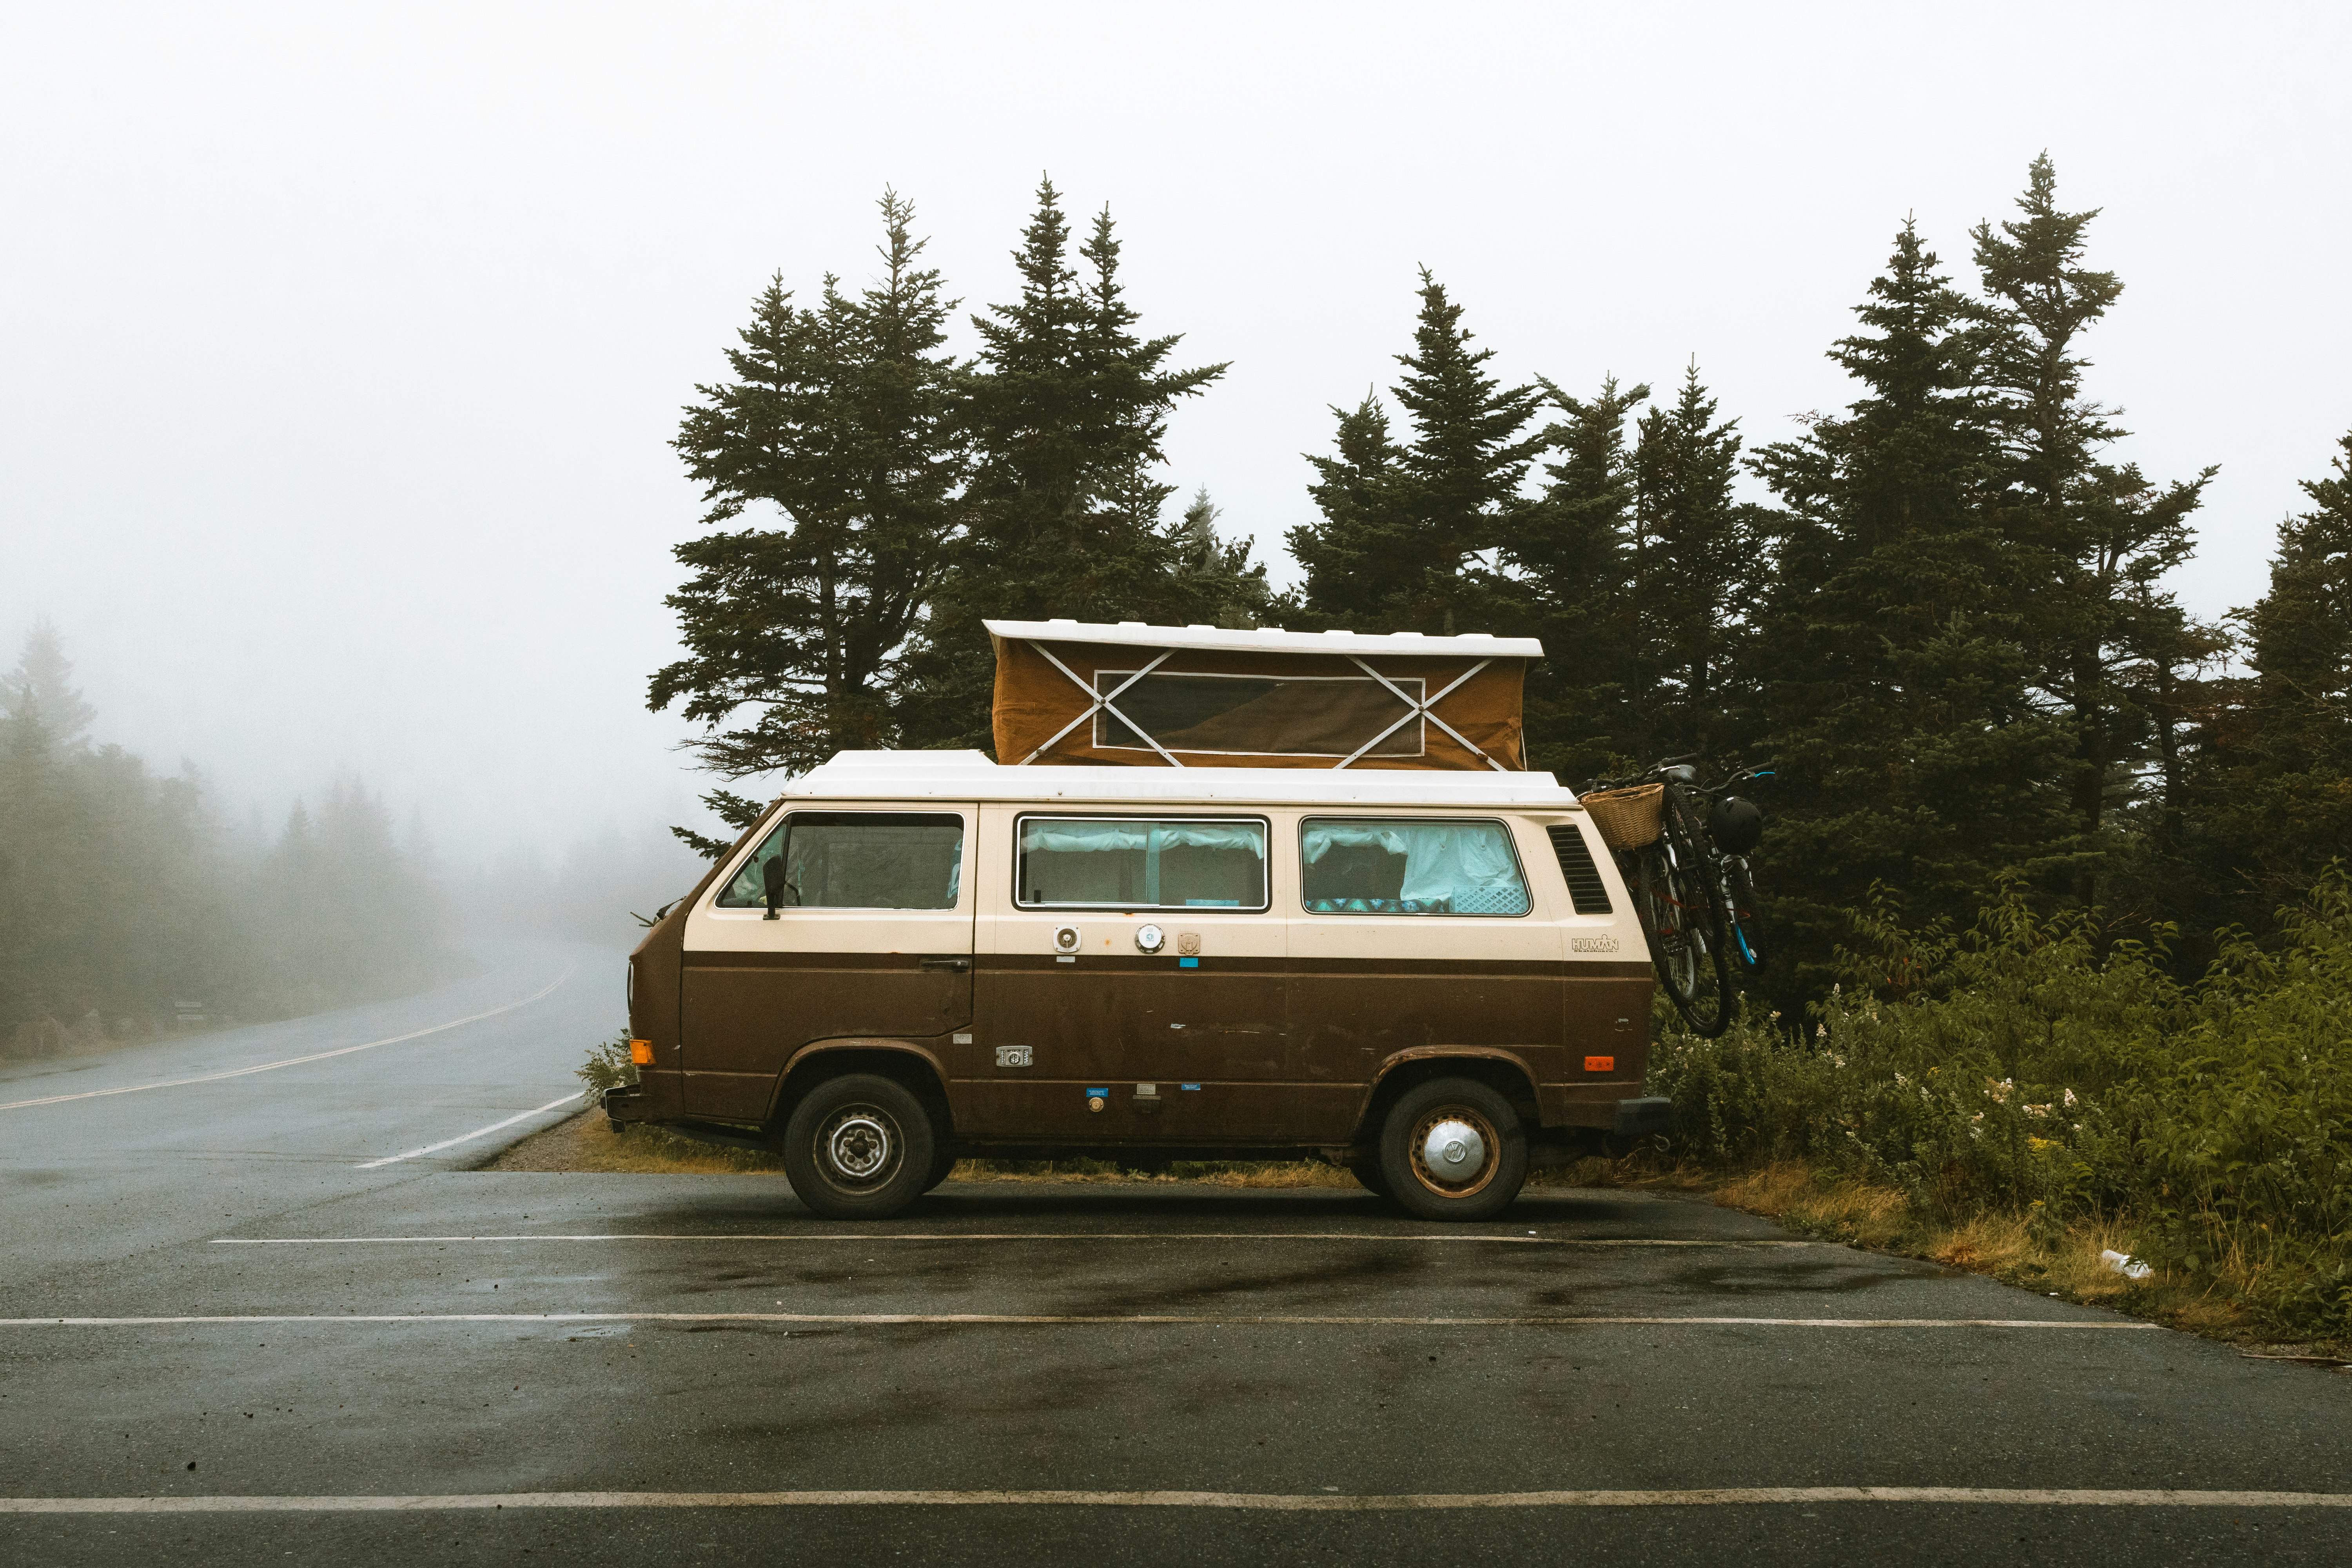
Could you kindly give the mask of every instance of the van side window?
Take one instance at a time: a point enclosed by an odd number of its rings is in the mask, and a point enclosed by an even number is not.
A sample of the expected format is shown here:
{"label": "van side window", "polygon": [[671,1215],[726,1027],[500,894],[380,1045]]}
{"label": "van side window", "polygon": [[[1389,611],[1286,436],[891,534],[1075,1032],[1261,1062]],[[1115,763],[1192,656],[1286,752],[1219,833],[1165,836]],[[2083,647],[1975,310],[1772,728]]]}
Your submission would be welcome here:
{"label": "van side window", "polygon": [[1306,910],[1316,913],[1523,916],[1531,910],[1530,895],[1506,828],[1497,821],[1351,818],[1307,818],[1302,825],[1302,896]]}
{"label": "van side window", "polygon": [[1268,907],[1266,864],[1267,826],[1262,819],[1238,819],[1024,816],[1019,824],[1016,904],[1028,908],[1225,909],[1264,910]]}
{"label": "van side window", "polygon": [[764,841],[727,886],[717,903],[721,908],[765,908],[764,865],[781,857],[787,870],[782,907],[950,910],[958,903],[964,823],[960,814],[807,812],[791,814]]}

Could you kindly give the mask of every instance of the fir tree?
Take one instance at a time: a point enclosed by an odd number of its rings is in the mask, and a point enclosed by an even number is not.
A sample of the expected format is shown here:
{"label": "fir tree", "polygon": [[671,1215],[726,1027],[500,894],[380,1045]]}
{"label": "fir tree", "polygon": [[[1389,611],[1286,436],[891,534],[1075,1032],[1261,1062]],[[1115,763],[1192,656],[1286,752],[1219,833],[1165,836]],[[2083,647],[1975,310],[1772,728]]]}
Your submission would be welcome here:
{"label": "fir tree", "polygon": [[1702,384],[1694,362],[1674,405],[1651,409],[1639,422],[1639,443],[1632,464],[1639,485],[1632,580],[1637,688],[1642,693],[1638,749],[1643,756],[1695,755],[1710,764],[1751,742],[1759,726],[1754,695],[1734,673],[1745,651],[1769,559],[1762,509],[1736,502],[1733,493],[1741,444],[1735,419],[1717,423],[1717,404]]}
{"label": "fir tree", "polygon": [[1393,393],[1412,426],[1412,441],[1400,448],[1390,444],[1385,416],[1371,400],[1340,421],[1340,456],[1333,468],[1318,462],[1320,482],[1310,490],[1324,509],[1322,521],[1290,531],[1291,547],[1307,571],[1306,610],[1325,621],[1350,620],[1363,630],[1418,630],[1439,635],[1487,626],[1490,616],[1473,613],[1489,605],[1500,588],[1490,552],[1499,551],[1523,502],[1519,489],[1544,437],[1526,434],[1539,395],[1532,386],[1505,387],[1485,368],[1496,351],[1471,347],[1475,336],[1461,325],[1462,309],[1423,268],[1413,353],[1397,356],[1405,372]]}
{"label": "fir tree", "polygon": [[1625,431],[1630,416],[1651,395],[1646,384],[1622,389],[1612,375],[1590,400],[1572,397],[1548,379],[1538,378],[1546,399],[1566,417],[1545,426],[1543,439],[1559,460],[1545,464],[1546,488],[1534,503],[1518,510],[1506,538],[1502,561],[1523,586],[1530,608],[1526,628],[1541,638],[1548,657],[1528,673],[1526,721],[1531,763],[1580,780],[1648,762],[1636,714],[1641,690],[1633,582],[1639,561],[1635,503],[1639,489]]}
{"label": "fir tree", "polygon": [[1866,331],[1840,341],[1831,354],[1862,386],[1844,416],[1815,418],[1806,437],[1762,448],[1754,466],[1782,500],[1777,567],[1759,616],[1756,654],[1780,786],[1763,869],[1800,964],[1779,977],[1788,1003],[1827,977],[1833,947],[1846,936],[1847,912],[1868,905],[1874,882],[1888,884],[1918,917],[1969,917],[2004,868],[2042,867],[2066,832],[2062,802],[2049,784],[2068,741],[2063,725],[2034,706],[2021,606],[2032,589],[2029,562],[1987,516],[1986,490],[1997,466],[1996,427],[1975,393],[1977,338],[1968,330],[1969,311],[1908,222],[1898,234],[1890,265],[1857,311]]}
{"label": "fir tree", "polygon": [[1120,249],[1108,212],[1099,215],[1079,253],[1084,276],[1069,263],[1070,229],[1049,180],[1013,257],[1022,279],[1018,298],[973,319],[982,338],[981,373],[971,381],[965,416],[977,460],[967,495],[972,524],[927,624],[919,662],[919,707],[909,733],[919,744],[988,747],[993,662],[984,618],[1169,621],[1186,607],[1177,578],[1176,542],[1159,516],[1171,488],[1157,479],[1169,414],[1179,400],[1203,393],[1228,367],[1167,368],[1180,337],[1142,338],[1119,278]]}
{"label": "fir tree", "polygon": [[64,655],[62,640],[54,625],[45,618],[37,620],[27,635],[16,669],[0,680],[0,716],[16,721],[37,719],[48,745],[68,750],[83,744],[96,712],[70,683],[72,666]]}
{"label": "fir tree", "polygon": [[701,387],[675,443],[710,503],[704,522],[719,525],[772,507],[785,525],[720,533],[677,546],[676,556],[695,574],[667,603],[677,612],[688,656],[653,677],[648,705],[658,711],[676,700],[707,732],[694,747],[707,766],[727,777],[813,765],[840,749],[887,744],[896,735],[905,646],[948,566],[948,548],[961,521],[961,489],[968,466],[957,423],[965,371],[942,349],[948,302],[938,271],[921,266],[910,204],[886,192],[880,278],[855,298],[827,276],[815,308],[796,307],[778,279],[760,296],[740,347],[728,352],[733,381]]}
{"label": "fir tree", "polygon": [[1186,606],[1187,625],[1206,625],[1233,629],[1251,629],[1260,625],[1270,611],[1273,598],[1264,564],[1251,563],[1253,542],[1245,538],[1230,543],[1219,535],[1215,525],[1222,513],[1202,485],[1188,505],[1174,531],[1174,573],[1178,592]]}
{"label": "fir tree", "polygon": [[2042,653],[2035,683],[2045,702],[2069,721],[2076,747],[2067,790],[2075,829],[2071,883],[2076,900],[2086,905],[2097,899],[2099,872],[2117,853],[2116,825],[2138,802],[2164,743],[2154,689],[2170,679],[2165,662],[2200,637],[2159,580],[2187,559],[2195,542],[2189,522],[2214,470],[2158,489],[2134,467],[2104,464],[2098,454],[2126,432],[2116,423],[2117,413],[2085,395],[2084,339],[2124,291],[2117,276],[2084,266],[2087,228],[2097,211],[2067,213],[2056,205],[2054,167],[2046,153],[2032,162],[2018,218],[1971,231],[1987,304],[1978,311],[1979,388],[1998,438],[1997,469],[1988,498],[1989,513],[2014,542],[2038,555],[2045,584],[2030,598],[2031,645]]}

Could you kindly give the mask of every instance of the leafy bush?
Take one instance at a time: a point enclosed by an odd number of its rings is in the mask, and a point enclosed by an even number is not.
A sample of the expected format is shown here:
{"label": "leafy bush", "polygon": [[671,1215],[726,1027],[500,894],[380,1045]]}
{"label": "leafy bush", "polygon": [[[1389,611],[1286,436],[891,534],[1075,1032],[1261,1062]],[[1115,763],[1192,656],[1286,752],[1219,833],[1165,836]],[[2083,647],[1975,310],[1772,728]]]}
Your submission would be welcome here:
{"label": "leafy bush", "polygon": [[2272,952],[2233,937],[2204,979],[2189,986],[2173,980],[2161,945],[2104,944],[2093,918],[2036,916],[2014,889],[1969,931],[1906,931],[1882,910],[1862,922],[1865,942],[1843,955],[1847,978],[1801,1029],[1751,1014],[1712,1042],[1667,1028],[1654,1057],[1654,1082],[1676,1101],[1684,1152],[1711,1164],[1745,1167],[1787,1159],[1898,1187],[1921,1214],[1955,1224],[1994,1210],[2020,1213],[2053,1227],[2076,1218],[2127,1221],[2142,1254],[2160,1266],[2223,1283],[2279,1328],[2352,1334],[2352,889],[2339,869],[2281,919],[2285,941]]}
{"label": "leafy bush", "polygon": [[616,1088],[635,1086],[639,1082],[639,1069],[630,1057],[630,1034],[625,1028],[609,1039],[591,1047],[585,1063],[574,1071],[587,1087],[587,1097],[592,1108],[601,1108],[608,1092]]}

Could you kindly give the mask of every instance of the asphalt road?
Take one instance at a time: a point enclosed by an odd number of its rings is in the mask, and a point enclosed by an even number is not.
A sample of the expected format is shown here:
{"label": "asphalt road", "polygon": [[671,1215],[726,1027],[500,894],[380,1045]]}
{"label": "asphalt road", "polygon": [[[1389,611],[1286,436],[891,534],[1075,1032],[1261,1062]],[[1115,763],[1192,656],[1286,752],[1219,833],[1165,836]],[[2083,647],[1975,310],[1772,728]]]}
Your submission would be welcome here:
{"label": "asphalt road", "polygon": [[1766,1222],[1671,1197],[1545,1192],[1486,1226],[1425,1226],[1350,1192],[952,1184],[894,1223],[845,1227],[808,1217],[778,1179],[485,1173],[466,1167],[562,1113],[571,1068],[620,1016],[620,962],[594,950],[513,949],[478,979],[397,1004],[0,1072],[0,1557],[12,1563],[562,1562],[899,1561],[1812,1563],[1816,1562],[2352,1561],[2352,1376],[2277,1363],[1934,1267],[1794,1240]]}

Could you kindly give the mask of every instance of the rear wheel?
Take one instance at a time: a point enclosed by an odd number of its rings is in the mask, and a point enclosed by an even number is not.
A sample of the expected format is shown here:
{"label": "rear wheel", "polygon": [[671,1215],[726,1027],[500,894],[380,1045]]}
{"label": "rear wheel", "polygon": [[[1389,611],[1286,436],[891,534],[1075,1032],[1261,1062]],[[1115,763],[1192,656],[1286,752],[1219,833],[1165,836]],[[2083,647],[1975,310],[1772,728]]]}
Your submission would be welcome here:
{"label": "rear wheel", "polygon": [[1347,1167],[1352,1176],[1367,1190],[1383,1198],[1392,1198],[1394,1194],[1384,1175],[1377,1159],[1351,1162]]}
{"label": "rear wheel", "polygon": [[1644,933],[1660,983],[1690,1027],[1704,1037],[1721,1035],[1731,1016],[1731,982],[1726,951],[1729,942],[1717,898],[1710,896],[1698,864],[1686,853],[1670,853],[1670,838],[1664,837],[1635,853],[1632,891],[1637,919]]}
{"label": "rear wheel", "polygon": [[1408,1090],[1389,1111],[1381,1138],[1381,1173],[1395,1200],[1419,1217],[1454,1221],[1481,1221],[1501,1212],[1517,1194],[1525,1180],[1528,1158],[1526,1132],[1516,1110],[1502,1093],[1473,1079],[1439,1079]]}
{"label": "rear wheel", "polygon": [[808,1091],[787,1121],[783,1143],[786,1173],[797,1196],[814,1211],[830,1219],[884,1219],[900,1212],[928,1187],[939,1152],[939,1141],[929,1116],[917,1096],[895,1080],[873,1074],[850,1074],[823,1081]]}

